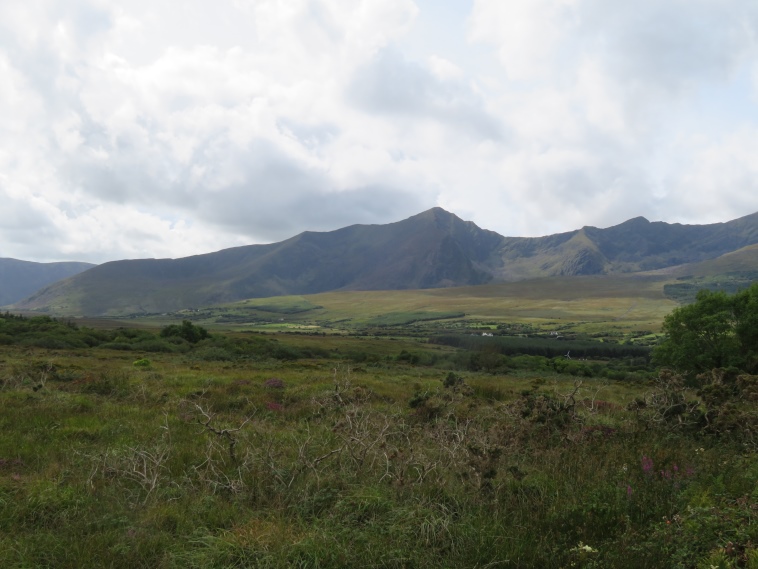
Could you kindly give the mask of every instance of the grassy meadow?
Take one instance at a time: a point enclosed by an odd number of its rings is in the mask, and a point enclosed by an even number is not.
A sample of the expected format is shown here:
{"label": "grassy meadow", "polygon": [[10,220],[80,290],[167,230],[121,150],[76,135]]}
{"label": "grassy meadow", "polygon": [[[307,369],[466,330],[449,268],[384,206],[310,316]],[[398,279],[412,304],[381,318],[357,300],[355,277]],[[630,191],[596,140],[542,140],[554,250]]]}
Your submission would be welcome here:
{"label": "grassy meadow", "polygon": [[207,308],[136,317],[136,321],[162,325],[184,317],[211,329],[245,331],[321,333],[338,334],[361,332],[424,336],[446,330],[482,329],[514,325],[545,331],[557,330],[617,338],[643,331],[658,332],[664,316],[679,304],[675,299],[665,295],[664,287],[677,280],[671,274],[553,278],[511,283],[441,289],[387,291],[348,291],[249,300]]}
{"label": "grassy meadow", "polygon": [[[163,325],[177,322],[164,315],[139,321],[62,322],[41,318],[0,320],[0,568],[81,568],[487,567],[758,568],[758,473],[754,378],[740,376],[741,398],[699,387],[653,367],[648,356],[624,351],[660,329],[660,320],[675,304],[661,293],[662,281],[652,277],[611,292],[587,278],[579,289],[568,290],[556,279],[548,296],[525,284],[429,291],[346,293],[264,299],[177,315],[209,329],[212,337],[192,342],[158,333]],[[581,358],[528,354],[523,341],[544,342],[553,332],[555,342],[603,341],[609,355]],[[458,335],[468,342],[457,347],[434,340],[436,334]],[[488,329],[498,337],[480,337]]]}

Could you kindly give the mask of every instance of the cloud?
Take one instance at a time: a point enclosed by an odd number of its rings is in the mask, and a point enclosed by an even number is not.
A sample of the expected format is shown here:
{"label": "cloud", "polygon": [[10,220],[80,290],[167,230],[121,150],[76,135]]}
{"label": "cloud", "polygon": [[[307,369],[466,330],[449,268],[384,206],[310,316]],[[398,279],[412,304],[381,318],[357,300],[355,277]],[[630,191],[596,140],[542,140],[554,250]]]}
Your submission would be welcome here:
{"label": "cloud", "polygon": [[[754,4],[737,0],[718,2],[646,1],[623,5],[595,0],[517,0],[505,3],[488,0],[477,0],[468,25],[471,39],[493,47],[508,79],[498,81],[502,92],[512,91],[502,99],[498,114],[508,118],[519,152],[505,157],[500,176],[509,197],[534,196],[527,207],[537,216],[552,218],[559,214],[576,228],[584,224],[608,225],[638,214],[668,221],[686,210],[690,219],[713,219],[705,205],[714,193],[702,184],[692,184],[692,165],[701,160],[702,152],[679,141],[704,135],[703,114],[725,126],[725,110],[703,102],[703,92],[727,92],[739,88],[739,75],[756,62],[758,21]],[[724,220],[758,207],[754,200],[722,200],[730,205],[718,209]],[[751,171],[743,161],[729,159],[743,181],[736,185],[745,187]],[[718,155],[734,155],[737,146],[724,144]],[[713,164],[699,173],[707,179],[720,168]]]}
{"label": "cloud", "polygon": [[[217,243],[282,239],[306,228],[324,231],[357,221],[375,222],[412,214],[435,203],[391,186],[381,175],[354,183],[329,176],[330,165],[339,158],[330,154],[330,144],[346,126],[338,101],[340,84],[363,60],[407,30],[417,11],[411,1],[397,0],[382,2],[305,1],[229,2],[210,9],[204,2],[190,2],[179,20],[169,3],[139,3],[117,8],[108,3],[78,1],[65,11],[52,9],[49,2],[38,1],[22,9],[4,6],[5,42],[0,41],[1,101],[16,112],[0,127],[3,140],[22,139],[18,152],[0,154],[0,163],[21,198],[37,193],[48,207],[34,210],[65,238],[37,247],[78,252],[80,258],[147,252],[187,251],[187,230],[214,231],[223,237],[206,241],[198,253]],[[212,24],[220,19],[238,21],[224,30]],[[14,230],[8,223],[1,228],[7,241]]]}
{"label": "cloud", "polygon": [[250,144],[245,150],[229,158],[235,162],[226,167],[237,172],[237,181],[224,185],[215,192],[202,194],[197,208],[203,220],[241,235],[253,235],[257,240],[268,241],[284,240],[306,229],[313,230],[334,229],[356,223],[372,223],[382,220],[407,217],[434,203],[413,192],[379,184],[368,187],[355,187],[339,191],[334,189],[327,172],[314,168],[308,169],[266,141],[258,140]]}
{"label": "cloud", "polygon": [[[486,110],[484,102],[473,89],[460,80],[440,78],[441,59],[432,60],[431,69],[407,60],[392,49],[379,51],[374,58],[356,72],[347,89],[348,101],[364,112],[371,114],[383,114],[401,118],[408,121],[417,121],[425,118],[441,124],[448,124],[457,131],[468,132],[478,139],[492,139],[501,140],[504,136],[504,130],[498,118],[489,114]],[[447,65],[447,76],[451,75]]]}
{"label": "cloud", "polygon": [[0,4],[0,196],[18,221],[0,220],[0,240],[7,255],[31,258],[105,260],[127,256],[177,256],[248,243],[284,239],[304,230],[329,230],[353,223],[387,223],[439,204],[486,228],[510,235],[542,235],[588,225],[607,226],[635,216],[690,222],[725,220],[758,210],[751,153],[758,129],[758,7],[746,0],[647,0],[625,5],[597,0],[481,0],[449,3],[439,14],[433,2],[405,0],[224,0],[211,5],[201,0],[188,0],[179,11],[167,0],[135,0],[126,4],[103,0],[73,0],[64,6],[49,0]]}
{"label": "cloud", "polygon": [[[758,191],[758,169],[753,150],[758,143],[758,126],[752,125],[715,139],[699,136],[679,141],[692,159],[683,175],[674,181],[663,199],[669,210],[676,212],[677,220],[692,223],[714,223],[730,219],[738,211],[754,213]],[[688,194],[697,196],[697,201],[684,199]]]}

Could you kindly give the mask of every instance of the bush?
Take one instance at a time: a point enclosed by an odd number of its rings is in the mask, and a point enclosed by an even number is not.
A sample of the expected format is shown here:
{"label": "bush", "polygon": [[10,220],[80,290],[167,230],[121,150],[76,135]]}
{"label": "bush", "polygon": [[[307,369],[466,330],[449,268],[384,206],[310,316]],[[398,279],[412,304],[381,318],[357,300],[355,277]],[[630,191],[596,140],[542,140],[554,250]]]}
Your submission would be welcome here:
{"label": "bush", "polygon": [[180,337],[190,343],[195,344],[202,340],[209,338],[210,336],[208,332],[205,328],[192,324],[189,320],[184,320],[181,325],[170,325],[163,328],[160,333],[160,336],[164,338],[175,337]]}
{"label": "bush", "polygon": [[88,346],[82,342],[75,339],[68,339],[50,336],[38,337],[28,338],[21,342],[22,345],[32,346],[47,349],[60,349],[85,348]]}
{"label": "bush", "polygon": [[281,360],[295,360],[301,357],[301,353],[297,350],[291,347],[285,346],[278,346],[271,352],[271,357]]}

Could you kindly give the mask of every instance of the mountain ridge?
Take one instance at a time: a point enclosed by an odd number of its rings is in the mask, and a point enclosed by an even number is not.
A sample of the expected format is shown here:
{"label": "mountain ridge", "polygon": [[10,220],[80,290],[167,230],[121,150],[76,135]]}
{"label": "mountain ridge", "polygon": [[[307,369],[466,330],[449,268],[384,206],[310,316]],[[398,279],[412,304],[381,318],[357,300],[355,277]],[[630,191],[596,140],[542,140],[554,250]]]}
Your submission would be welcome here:
{"label": "mountain ridge", "polygon": [[64,262],[40,263],[10,258],[0,258],[0,306],[10,304],[26,298],[37,290],[60,280],[84,271],[95,266],[94,264],[81,262]]}
{"label": "mountain ridge", "polygon": [[69,314],[106,315],[165,312],[250,298],[295,294],[309,294],[339,290],[402,290],[485,284],[555,276],[595,275],[655,270],[710,259],[758,243],[758,212],[729,222],[706,225],[688,225],[653,222],[639,216],[605,229],[588,226],[572,231],[541,237],[504,237],[437,207],[390,224],[352,225],[328,232],[306,231],[278,243],[237,247],[176,259],[140,259],[108,262],[50,285],[15,305],[17,309],[38,310]]}

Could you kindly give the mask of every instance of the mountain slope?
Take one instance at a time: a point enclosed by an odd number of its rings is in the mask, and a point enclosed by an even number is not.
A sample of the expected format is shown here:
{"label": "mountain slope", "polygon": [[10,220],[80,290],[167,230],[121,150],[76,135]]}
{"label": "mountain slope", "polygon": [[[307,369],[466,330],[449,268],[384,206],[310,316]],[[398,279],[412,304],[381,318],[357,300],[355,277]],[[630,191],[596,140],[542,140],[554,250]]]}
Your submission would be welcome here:
{"label": "mountain slope", "polygon": [[513,281],[548,276],[569,276],[644,271],[707,260],[758,242],[758,212],[729,222],[706,225],[688,225],[651,222],[642,217],[633,218],[621,224],[608,228],[585,227],[576,231],[539,238],[505,238],[500,253],[505,261],[502,270],[494,274],[497,280]]}
{"label": "mountain slope", "polygon": [[169,311],[248,298],[292,294],[309,294],[332,290],[377,290],[439,287],[482,284],[492,279],[491,258],[502,239],[498,234],[483,230],[439,208],[435,208],[411,218],[387,225],[356,225],[325,233],[306,232],[280,243],[233,248],[214,253],[177,259],[115,261],[98,266],[88,273],[54,284],[15,306],[20,309],[49,311],[64,314],[119,314]]}
{"label": "mountain slope", "polygon": [[694,225],[670,224],[662,222],[650,222],[644,218],[639,217],[607,229],[587,228],[589,235],[597,245],[602,254],[613,261],[615,269],[624,271],[647,270],[711,259],[758,242],[758,213],[729,222],[698,226]]}
{"label": "mountain slope", "polygon": [[88,263],[72,262],[38,263],[8,258],[0,258],[0,306],[14,303],[27,297],[39,289],[54,282],[82,272],[96,265]]}
{"label": "mountain slope", "polygon": [[248,298],[295,294],[310,294],[338,290],[399,290],[474,285],[556,276],[596,275],[650,270],[712,259],[758,242],[758,213],[725,223],[699,226],[652,222],[640,217],[606,229],[587,227],[574,231],[538,238],[503,237],[436,207],[403,221],[382,225],[355,225],[329,232],[305,232],[280,243],[239,247],[187,258],[134,260],[109,262],[50,286],[16,305],[18,309],[43,310],[63,314],[112,315],[161,312],[217,304]]}

